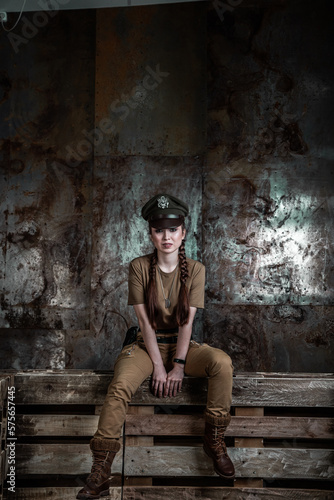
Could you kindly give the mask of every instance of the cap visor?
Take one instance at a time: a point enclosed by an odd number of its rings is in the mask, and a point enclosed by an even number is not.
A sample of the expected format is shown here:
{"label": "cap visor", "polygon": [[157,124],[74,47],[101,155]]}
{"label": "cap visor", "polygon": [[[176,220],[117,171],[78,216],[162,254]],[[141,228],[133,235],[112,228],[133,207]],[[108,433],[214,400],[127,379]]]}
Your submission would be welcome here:
{"label": "cap visor", "polygon": [[154,219],[149,222],[150,226],[156,229],[170,229],[179,227],[184,221],[184,217],[181,217],[177,218],[164,218]]}

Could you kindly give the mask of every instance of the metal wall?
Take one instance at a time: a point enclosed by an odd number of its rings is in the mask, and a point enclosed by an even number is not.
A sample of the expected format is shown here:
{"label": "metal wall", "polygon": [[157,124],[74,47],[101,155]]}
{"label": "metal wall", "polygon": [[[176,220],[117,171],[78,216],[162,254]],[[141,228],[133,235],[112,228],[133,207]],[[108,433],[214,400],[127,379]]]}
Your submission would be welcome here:
{"label": "metal wall", "polygon": [[209,15],[208,52],[208,149],[203,200],[204,208],[204,233],[203,258],[208,267],[209,305],[205,320],[205,336],[211,342],[228,350],[238,370],[329,371],[333,369],[333,207],[333,85],[334,77],[331,44],[333,36],[330,26],[333,10],[330,2],[295,1],[277,2],[241,2],[232,11],[212,10]]}
{"label": "metal wall", "polygon": [[232,357],[236,370],[256,370],[324,372],[333,370],[333,186],[332,109],[333,63],[330,57],[333,38],[330,23],[332,7],[330,1],[239,1],[166,5],[141,7],[25,14],[13,33],[0,32],[0,75],[1,261],[0,368],[47,368],[112,369],[127,328],[135,322],[133,311],[127,305],[127,272],[130,259],[151,250],[146,224],[140,217],[141,206],[161,189],[185,199],[191,207],[187,241],[187,255],[202,260],[207,268],[206,310],[198,313],[194,336],[226,350]]}

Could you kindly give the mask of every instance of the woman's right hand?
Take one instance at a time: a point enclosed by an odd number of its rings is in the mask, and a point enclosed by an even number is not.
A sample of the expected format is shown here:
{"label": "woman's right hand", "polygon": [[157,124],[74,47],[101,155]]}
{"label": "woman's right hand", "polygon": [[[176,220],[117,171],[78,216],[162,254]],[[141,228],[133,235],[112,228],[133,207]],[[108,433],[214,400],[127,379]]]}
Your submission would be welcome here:
{"label": "woman's right hand", "polygon": [[154,367],[152,377],[152,391],[155,396],[162,397],[164,392],[164,387],[167,380],[167,373],[165,368],[163,365],[159,365]]}

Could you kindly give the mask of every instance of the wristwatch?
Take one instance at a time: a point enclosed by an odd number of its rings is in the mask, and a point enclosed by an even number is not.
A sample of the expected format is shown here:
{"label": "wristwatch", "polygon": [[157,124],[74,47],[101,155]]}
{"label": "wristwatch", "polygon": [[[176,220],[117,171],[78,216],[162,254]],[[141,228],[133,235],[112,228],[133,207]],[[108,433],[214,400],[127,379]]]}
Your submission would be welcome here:
{"label": "wristwatch", "polygon": [[173,362],[184,365],[186,364],[186,361],[182,359],[176,358],[175,359],[174,357]]}

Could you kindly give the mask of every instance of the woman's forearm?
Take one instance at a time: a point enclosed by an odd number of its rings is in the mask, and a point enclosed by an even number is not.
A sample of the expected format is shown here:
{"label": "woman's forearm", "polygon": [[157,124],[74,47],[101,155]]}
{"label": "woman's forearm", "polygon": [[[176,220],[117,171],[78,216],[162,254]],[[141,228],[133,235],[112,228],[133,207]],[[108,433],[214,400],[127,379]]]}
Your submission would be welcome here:
{"label": "woman's forearm", "polygon": [[190,307],[189,321],[185,326],[179,327],[179,331],[175,357],[181,359],[185,360],[188,352],[192,332],[193,322],[197,309],[193,307]]}
{"label": "woman's forearm", "polygon": [[157,343],[155,331],[150,324],[147,315],[145,306],[141,304],[142,305],[135,305],[134,308],[138,321],[141,332],[146,348],[154,366],[159,366],[163,364],[161,355]]}
{"label": "woman's forearm", "polygon": [[163,364],[161,355],[158,346],[156,338],[155,331],[150,327],[152,326],[142,325],[141,330],[146,348],[154,366],[162,365]]}

